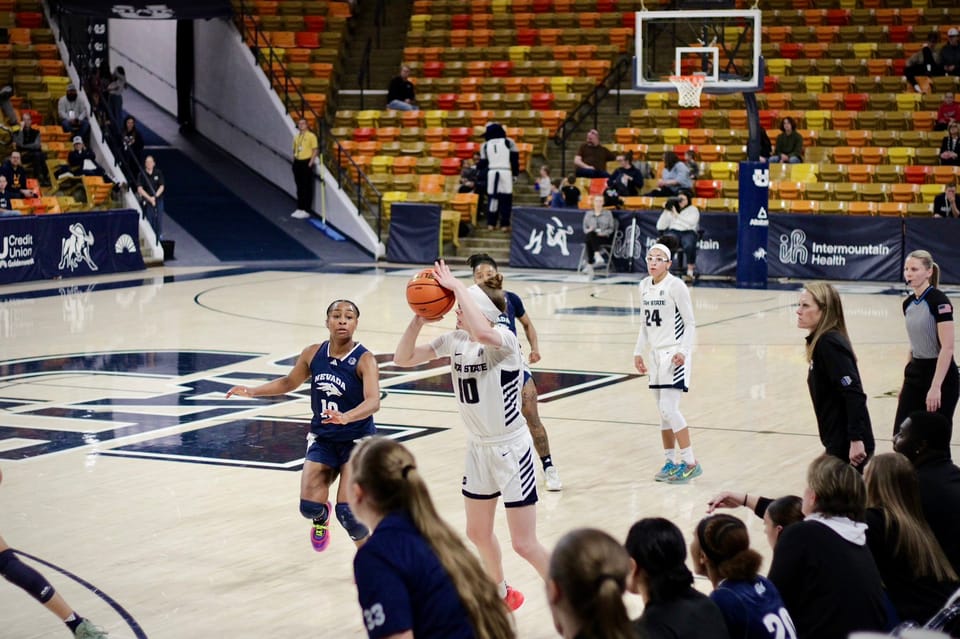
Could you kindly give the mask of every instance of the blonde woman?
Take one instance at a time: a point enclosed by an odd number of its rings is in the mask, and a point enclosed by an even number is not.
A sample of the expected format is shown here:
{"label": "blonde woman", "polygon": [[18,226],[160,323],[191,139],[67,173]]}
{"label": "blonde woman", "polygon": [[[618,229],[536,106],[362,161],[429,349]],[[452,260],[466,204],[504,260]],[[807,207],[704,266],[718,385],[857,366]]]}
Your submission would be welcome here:
{"label": "blonde woman", "polygon": [[809,369],[807,381],[817,420],[820,438],[826,453],[848,462],[860,470],[874,450],[875,444],[857,363],[846,328],[840,296],[834,287],[821,281],[806,285],[800,295],[796,312],[798,328],[807,329],[806,352]]}
{"label": "blonde woman", "polygon": [[957,576],[923,515],[920,498],[918,477],[909,459],[898,453],[879,454],[869,462],[864,474],[868,507],[866,512],[867,542],[878,568],[891,601],[901,620],[923,623],[937,612],[959,585]]}
{"label": "blonde woman", "polygon": [[370,638],[411,639],[415,637],[510,639],[515,636],[507,608],[478,560],[467,549],[457,534],[438,514],[413,456],[402,444],[387,438],[375,437],[363,441],[354,449],[350,462],[352,472],[348,492],[350,506],[360,520],[372,531],[368,541],[358,551],[354,560],[354,572],[366,630]]}

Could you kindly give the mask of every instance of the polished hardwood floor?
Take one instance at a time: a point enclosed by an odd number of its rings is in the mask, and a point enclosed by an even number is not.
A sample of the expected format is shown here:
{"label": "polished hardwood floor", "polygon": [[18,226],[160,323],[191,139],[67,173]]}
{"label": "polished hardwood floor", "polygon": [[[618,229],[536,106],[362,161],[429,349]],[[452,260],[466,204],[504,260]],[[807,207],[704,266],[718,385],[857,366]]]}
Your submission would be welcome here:
{"label": "polished hardwood floor", "polygon": [[[0,287],[0,534],[46,576],[77,610],[118,637],[365,637],[352,576],[353,545],[338,526],[327,553],[313,553],[297,503],[304,423],[310,416],[309,395],[299,392],[274,400],[225,400],[226,387],[284,374],[303,345],[325,339],[324,310],[332,299],[352,298],[362,310],[357,338],[380,356],[384,399],[376,420],[385,432],[405,440],[429,478],[432,494],[445,518],[461,531],[465,522],[459,489],[464,435],[443,367],[403,372],[390,367],[390,355],[410,316],[403,289],[416,268],[355,266],[325,273],[307,269],[157,268],[143,273]],[[541,492],[537,530],[548,547],[571,528],[594,525],[622,539],[635,519],[668,516],[689,536],[712,494],[723,489],[750,490],[773,496],[802,491],[805,464],[821,451],[805,382],[804,332],[797,328],[794,308],[800,283],[776,283],[766,291],[700,284],[692,292],[698,326],[691,392],[681,401],[705,475],[686,486],[671,486],[651,481],[661,462],[657,411],[645,381],[631,366],[638,325],[635,275],[590,281],[573,273],[506,271],[507,287],[521,295],[539,332],[543,360],[535,367],[543,417],[564,484],[562,493]],[[908,348],[900,308],[902,286],[841,282],[847,319],[862,373],[880,451],[889,450],[895,398]],[[555,637],[541,579],[512,552],[502,513],[497,522],[508,580],[528,598],[515,616],[521,638]],[[0,637],[31,639],[68,636],[62,624],[20,589],[0,581]],[[760,520],[741,508],[757,549],[769,557]],[[427,337],[453,327],[453,315],[424,331]]]}

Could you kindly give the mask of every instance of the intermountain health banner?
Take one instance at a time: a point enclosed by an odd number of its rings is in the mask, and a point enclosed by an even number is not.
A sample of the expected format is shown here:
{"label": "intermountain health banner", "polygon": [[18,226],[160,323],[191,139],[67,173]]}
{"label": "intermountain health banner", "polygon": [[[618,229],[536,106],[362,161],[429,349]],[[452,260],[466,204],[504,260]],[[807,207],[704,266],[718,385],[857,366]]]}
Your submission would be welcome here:
{"label": "intermountain health banner", "polygon": [[804,279],[900,281],[903,261],[903,223],[900,218],[848,216],[822,216],[777,214],[769,216],[769,234],[767,250],[767,259],[770,277],[784,277]]}

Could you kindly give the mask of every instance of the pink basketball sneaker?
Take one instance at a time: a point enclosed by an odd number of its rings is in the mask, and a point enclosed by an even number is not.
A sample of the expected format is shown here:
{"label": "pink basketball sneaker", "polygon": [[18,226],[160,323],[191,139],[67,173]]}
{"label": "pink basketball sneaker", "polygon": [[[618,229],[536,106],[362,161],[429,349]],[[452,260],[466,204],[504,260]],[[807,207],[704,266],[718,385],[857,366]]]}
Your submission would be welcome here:
{"label": "pink basketball sneaker", "polygon": [[327,501],[327,515],[323,522],[319,522],[314,521],[310,535],[312,547],[317,552],[323,552],[329,546],[330,538],[330,532],[329,528],[330,516],[332,509],[331,503]]}

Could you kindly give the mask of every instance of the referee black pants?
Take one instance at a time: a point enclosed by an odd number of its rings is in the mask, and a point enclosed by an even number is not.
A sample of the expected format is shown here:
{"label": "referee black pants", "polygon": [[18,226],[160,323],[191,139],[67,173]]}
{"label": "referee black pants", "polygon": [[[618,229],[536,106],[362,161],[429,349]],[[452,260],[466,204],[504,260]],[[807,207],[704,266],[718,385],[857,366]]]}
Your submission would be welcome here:
{"label": "referee black pants", "polygon": [[[926,397],[933,379],[936,367],[936,359],[920,359],[912,358],[906,366],[904,372],[904,382],[901,390],[896,413],[894,428],[894,434],[899,433],[900,425],[913,411],[926,411]],[[950,424],[952,439],[952,423],[955,409],[960,398],[960,373],[955,362],[951,362],[941,387],[941,402],[939,408],[936,412],[946,417]]]}
{"label": "referee black pants", "polygon": [[314,195],[314,173],[309,163],[309,159],[302,160],[294,159],[293,164],[293,172],[295,181],[297,196],[297,208],[304,211],[312,212],[312,207]]}

